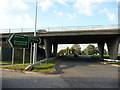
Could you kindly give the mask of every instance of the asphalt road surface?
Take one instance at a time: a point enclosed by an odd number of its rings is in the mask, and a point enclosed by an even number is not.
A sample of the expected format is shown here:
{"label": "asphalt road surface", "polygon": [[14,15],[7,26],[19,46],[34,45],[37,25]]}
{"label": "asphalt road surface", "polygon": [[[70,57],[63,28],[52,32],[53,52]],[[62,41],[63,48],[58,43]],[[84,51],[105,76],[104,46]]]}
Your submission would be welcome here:
{"label": "asphalt road surface", "polygon": [[58,62],[56,66],[57,72],[57,74],[49,75],[43,76],[45,75],[33,74],[27,74],[19,72],[14,72],[3,70],[2,73],[2,87],[5,88],[118,88],[118,67],[116,67],[114,66],[101,64],[100,62],[93,60],[89,57],[83,56],[79,57],[65,57],[61,59],[59,63]]}

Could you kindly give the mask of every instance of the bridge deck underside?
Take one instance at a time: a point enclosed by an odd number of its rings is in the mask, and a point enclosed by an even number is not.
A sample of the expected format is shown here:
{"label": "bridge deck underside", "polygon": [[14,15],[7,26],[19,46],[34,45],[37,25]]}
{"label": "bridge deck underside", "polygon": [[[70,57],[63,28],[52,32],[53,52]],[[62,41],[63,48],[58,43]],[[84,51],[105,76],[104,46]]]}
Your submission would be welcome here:
{"label": "bridge deck underside", "polygon": [[84,35],[82,36],[65,36],[59,37],[61,36],[55,37],[51,37],[47,38],[51,41],[51,43],[55,44],[53,43],[64,44],[73,44],[86,43],[93,43],[104,42],[105,43],[109,41],[119,35],[94,35],[90,36]]}

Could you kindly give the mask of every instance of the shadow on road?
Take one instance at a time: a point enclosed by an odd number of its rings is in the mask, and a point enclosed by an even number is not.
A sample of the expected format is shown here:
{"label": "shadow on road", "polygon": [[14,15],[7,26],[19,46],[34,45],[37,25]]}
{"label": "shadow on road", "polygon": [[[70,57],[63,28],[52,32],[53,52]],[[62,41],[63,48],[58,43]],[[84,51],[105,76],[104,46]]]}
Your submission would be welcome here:
{"label": "shadow on road", "polygon": [[87,66],[93,64],[100,64],[100,62],[97,58],[96,60],[91,58],[90,56],[80,56],[76,57],[72,56],[68,56],[64,57],[61,57],[59,62],[57,63],[55,67],[56,69],[55,75],[56,74],[60,74],[65,73],[63,71],[64,69],[68,69],[72,68],[76,66]]}

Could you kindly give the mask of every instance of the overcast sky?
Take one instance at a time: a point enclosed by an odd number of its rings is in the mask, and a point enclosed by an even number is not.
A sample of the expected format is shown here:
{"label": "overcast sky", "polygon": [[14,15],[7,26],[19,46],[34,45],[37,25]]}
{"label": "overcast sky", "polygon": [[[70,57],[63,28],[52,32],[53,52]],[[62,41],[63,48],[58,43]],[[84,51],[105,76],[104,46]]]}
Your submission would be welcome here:
{"label": "overcast sky", "polygon": [[[63,26],[73,26],[90,25],[105,25],[114,24],[118,24],[118,1],[120,1],[120,0],[38,0],[38,13],[37,28],[44,27],[44,26],[48,27]],[[0,29],[17,28],[34,28],[35,12],[35,1],[37,0],[0,0]],[[65,46],[62,46],[58,48],[61,48]]]}

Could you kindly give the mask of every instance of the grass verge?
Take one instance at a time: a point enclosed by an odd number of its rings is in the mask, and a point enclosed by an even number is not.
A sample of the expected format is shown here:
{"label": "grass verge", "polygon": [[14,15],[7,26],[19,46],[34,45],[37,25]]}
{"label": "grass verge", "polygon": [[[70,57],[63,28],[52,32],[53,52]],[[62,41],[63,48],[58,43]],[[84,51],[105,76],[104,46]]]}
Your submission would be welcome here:
{"label": "grass verge", "polygon": [[[1,60],[0,65],[8,65],[12,64],[12,61],[2,61]],[[14,64],[19,64],[23,63],[23,60],[16,60],[15,59]],[[29,63],[31,61],[29,60],[25,60],[25,63]]]}
{"label": "grass verge", "polygon": [[15,65],[11,66],[13,65],[1,66],[0,67],[8,69],[19,70],[23,70],[30,64],[21,65],[23,64],[17,64]]}
{"label": "grass verge", "polygon": [[44,63],[40,64],[37,65],[33,67],[31,71],[37,72],[48,73],[52,73],[56,71],[56,69],[54,67],[55,63],[59,61],[57,60],[51,60],[53,61],[48,61]]}
{"label": "grass verge", "polygon": [[[56,71],[56,69],[54,67],[55,63],[59,61],[58,60],[54,60],[52,61],[48,61],[37,65],[32,68],[33,69],[29,71],[37,72],[46,73],[51,73]],[[16,64],[16,65],[11,66],[13,65],[1,66],[0,67],[3,68],[16,70],[22,70],[22,71],[29,65],[31,64],[26,64],[24,65],[20,64]]]}
{"label": "grass verge", "polygon": [[120,65],[120,62],[104,62],[107,64],[119,65]]}
{"label": "grass verge", "polygon": [[[94,55],[92,56],[91,57],[91,58],[96,59],[100,58],[99,57],[99,55]],[[109,59],[109,55],[104,55],[105,60],[106,59]],[[117,59],[120,60],[120,55],[117,55]]]}
{"label": "grass verge", "polygon": [[10,61],[2,61],[1,60],[0,65],[8,65],[13,63]]}
{"label": "grass verge", "polygon": [[55,67],[54,69],[54,64],[50,63],[42,63],[41,65],[39,64],[33,67],[31,71],[38,72],[47,73],[51,73],[56,71]]}

